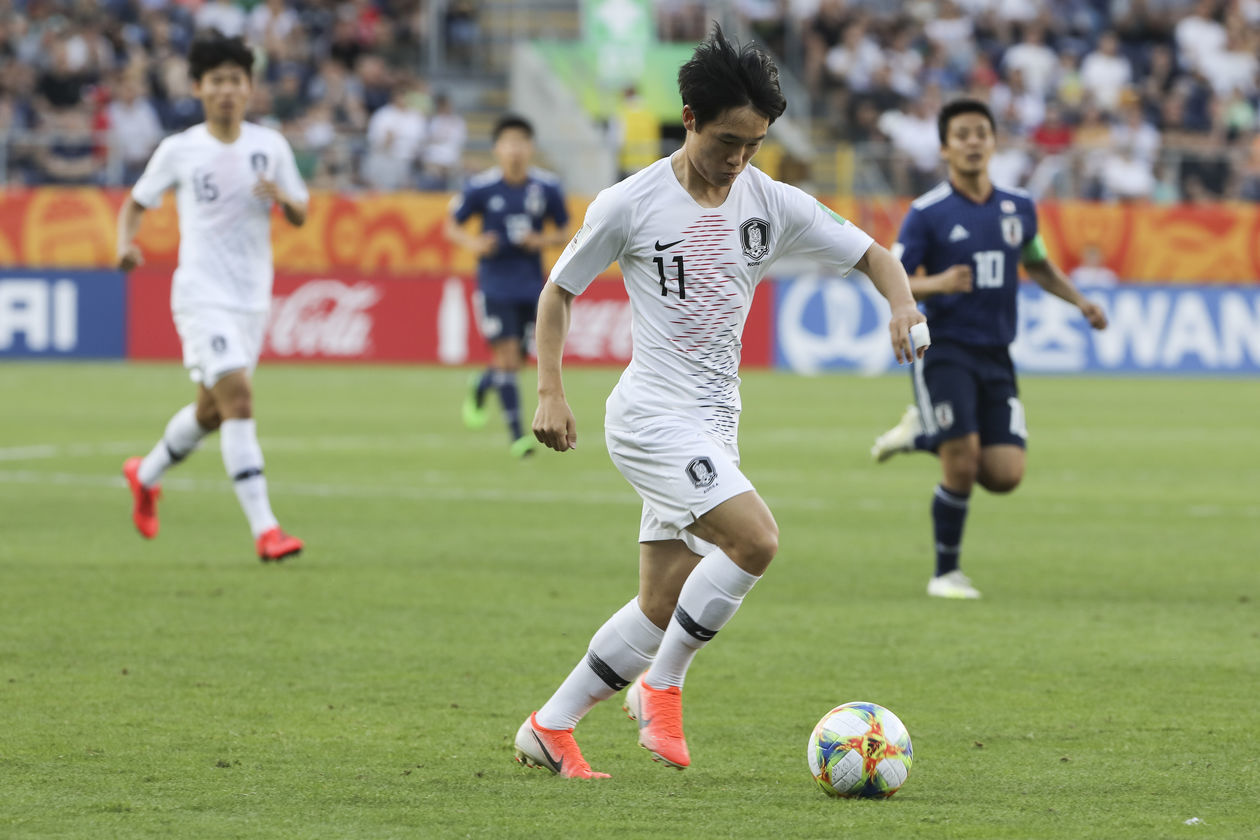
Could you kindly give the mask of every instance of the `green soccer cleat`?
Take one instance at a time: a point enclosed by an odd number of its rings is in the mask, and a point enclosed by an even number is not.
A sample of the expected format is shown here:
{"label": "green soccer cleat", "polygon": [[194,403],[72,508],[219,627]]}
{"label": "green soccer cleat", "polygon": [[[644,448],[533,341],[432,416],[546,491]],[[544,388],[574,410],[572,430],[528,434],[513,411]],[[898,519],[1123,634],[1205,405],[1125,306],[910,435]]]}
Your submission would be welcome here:
{"label": "green soccer cleat", "polygon": [[488,413],[484,403],[484,394],[482,402],[478,402],[478,387],[481,375],[475,374],[470,378],[468,388],[462,406],[462,413],[463,421],[466,427],[473,430],[481,429],[486,425],[488,418]]}
{"label": "green soccer cleat", "polygon": [[523,458],[532,455],[535,447],[535,439],[526,435],[515,440],[510,446],[510,451],[513,456],[517,458]]}

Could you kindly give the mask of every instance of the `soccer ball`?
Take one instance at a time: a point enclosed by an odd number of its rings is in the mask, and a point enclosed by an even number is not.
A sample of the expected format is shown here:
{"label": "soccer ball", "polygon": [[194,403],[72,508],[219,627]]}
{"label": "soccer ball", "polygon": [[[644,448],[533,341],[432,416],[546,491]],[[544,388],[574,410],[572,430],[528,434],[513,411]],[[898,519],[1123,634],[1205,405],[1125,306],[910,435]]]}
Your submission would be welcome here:
{"label": "soccer ball", "polygon": [[888,709],[870,702],[851,702],[832,708],[816,725],[808,741],[807,758],[811,773],[824,792],[831,796],[844,797],[885,798],[894,794],[906,781],[912,764],[913,754],[910,736],[899,718]]}

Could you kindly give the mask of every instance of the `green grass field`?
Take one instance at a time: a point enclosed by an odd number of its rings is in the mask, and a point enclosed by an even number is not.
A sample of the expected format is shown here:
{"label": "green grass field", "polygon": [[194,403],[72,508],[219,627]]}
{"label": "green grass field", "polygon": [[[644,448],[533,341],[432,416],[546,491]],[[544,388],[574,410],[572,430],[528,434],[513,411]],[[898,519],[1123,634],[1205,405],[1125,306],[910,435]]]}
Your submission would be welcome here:
{"label": "green grass field", "polygon": [[[284,566],[260,565],[220,460],[217,439],[166,477],[160,537],[149,544],[134,534],[119,466],[125,455],[145,452],[192,390],[177,365],[1,365],[0,384],[0,838],[404,838],[1254,838],[1260,835],[1260,492],[1260,390],[1254,380],[1024,379],[1032,439],[1027,480],[1011,497],[975,496],[965,544],[965,567],[986,596],[980,603],[936,602],[923,594],[932,563],[928,508],[938,468],[930,456],[903,456],[877,468],[866,457],[871,438],[899,417],[910,390],[906,380],[748,375],[741,442],[745,469],[774,509],[782,530],[780,555],[735,619],[697,659],[684,692],[693,766],[682,774],[651,762],[615,700],[593,710],[577,731],[588,760],[615,777],[606,783],[568,782],[512,762],[512,735],[583,653],[591,632],[635,591],[638,501],[602,451],[602,404],[617,371],[571,370],[567,382],[579,423],[579,450],[512,461],[499,423],[474,434],[458,425],[464,370],[263,366],[256,404],[274,506],[284,526],[307,540],[307,552]],[[888,802],[831,801],[814,787],[803,750],[814,722],[835,703],[870,699],[896,711],[914,736],[915,764],[905,788]]]}

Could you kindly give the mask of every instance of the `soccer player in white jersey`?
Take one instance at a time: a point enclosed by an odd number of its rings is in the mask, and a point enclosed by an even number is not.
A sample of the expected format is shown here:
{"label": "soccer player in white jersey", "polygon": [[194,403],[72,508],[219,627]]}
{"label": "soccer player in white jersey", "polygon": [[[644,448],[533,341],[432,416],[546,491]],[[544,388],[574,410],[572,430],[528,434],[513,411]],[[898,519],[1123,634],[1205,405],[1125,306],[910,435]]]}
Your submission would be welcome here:
{"label": "soccer player in white jersey", "polygon": [[844,274],[855,268],[867,274],[891,305],[890,336],[897,360],[907,362],[917,355],[907,333],[924,319],[915,306],[904,270],[888,251],[802,191],[776,181],[748,165],[772,123],[786,109],[774,63],[755,47],[731,44],[717,27],[678,73],[685,139],[682,149],[597,195],[583,224],[552,271],[540,298],[536,333],[540,400],[533,425],[536,437],[560,453],[575,448],[579,437],[562,385],[561,360],[572,301],[614,260],[620,264],[633,310],[634,356],[607,402],[606,440],[613,463],[643,498],[639,542],[640,591],[592,637],[588,651],[550,699],[522,723],[515,740],[517,760],[575,778],[606,778],[590,769],[572,736],[575,725],[596,704],[630,685],[623,708],[639,723],[639,742],[658,760],[682,769],[691,762],[682,727],[681,690],[692,657],[729,621],[778,551],[778,529],[770,510],[740,470],[738,446],[740,339],[756,286],[774,261],[785,256],[810,259]]}
{"label": "soccer player in white jersey", "polygon": [[149,455],[127,459],[122,470],[134,497],[133,522],[143,537],[152,539],[158,531],[156,507],[163,473],[190,453],[207,434],[219,429],[223,462],[250,525],[258,555],[264,561],[278,561],[301,551],[303,542],[281,530],[271,508],[253,414],[251,374],[258,361],[270,305],[273,276],[269,221],[273,205],[279,205],[288,222],[299,227],[306,220],[308,196],[287,141],[276,131],[243,121],[251,90],[252,50],[240,39],[212,33],[193,42],[189,56],[190,72],[206,121],[162,141],[119,213],[118,267],[126,272],[143,262],[135,240],[145,210],[159,206],[166,190],[175,188],[180,228],[179,260],[172,282],[171,304],[186,366],[198,388],[195,401],[176,412]]}

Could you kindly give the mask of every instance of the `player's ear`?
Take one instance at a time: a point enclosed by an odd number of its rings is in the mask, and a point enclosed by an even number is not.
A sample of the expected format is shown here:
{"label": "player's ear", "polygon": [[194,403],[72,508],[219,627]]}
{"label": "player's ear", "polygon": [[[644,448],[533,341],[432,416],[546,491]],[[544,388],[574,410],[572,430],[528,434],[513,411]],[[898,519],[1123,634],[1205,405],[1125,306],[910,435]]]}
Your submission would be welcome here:
{"label": "player's ear", "polygon": [[682,112],[682,122],[685,130],[691,132],[696,130],[696,119],[694,113],[689,105],[684,104]]}

